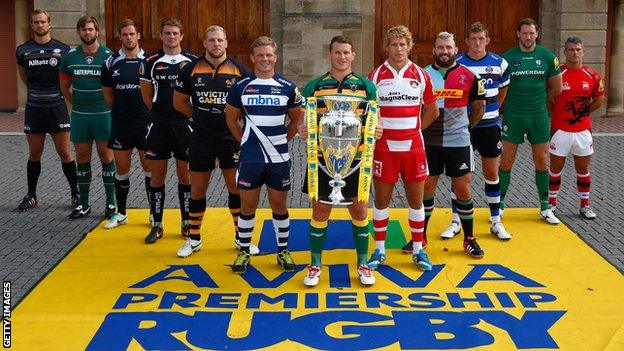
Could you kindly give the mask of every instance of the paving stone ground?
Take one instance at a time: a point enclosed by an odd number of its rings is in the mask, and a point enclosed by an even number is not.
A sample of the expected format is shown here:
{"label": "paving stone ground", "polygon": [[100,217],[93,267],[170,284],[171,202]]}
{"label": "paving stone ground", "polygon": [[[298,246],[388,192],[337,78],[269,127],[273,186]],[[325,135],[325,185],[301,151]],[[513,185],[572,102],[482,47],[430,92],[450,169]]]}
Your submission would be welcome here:
{"label": "paving stone ground", "polygon": [[[16,304],[56,265],[61,261],[102,218],[104,209],[104,192],[101,177],[101,168],[97,156],[93,154],[92,215],[79,221],[69,221],[66,216],[71,212],[69,190],[50,138],[47,139],[38,189],[39,207],[29,212],[21,213],[16,210],[17,205],[26,192],[26,177],[27,145],[24,135],[6,135],[0,135],[0,178],[0,278],[12,281],[13,296],[12,305]],[[624,133],[624,118],[620,117],[613,119],[600,119],[599,128],[594,128],[596,152],[591,170],[593,180],[591,197],[592,205],[598,214],[598,219],[594,221],[583,220],[578,215],[578,200],[574,171],[570,158],[564,170],[563,181],[557,212],[559,218],[614,266],[624,273],[624,194]],[[508,207],[537,207],[537,200],[529,144],[524,144],[519,149],[517,161],[512,174],[512,181],[507,201]],[[289,195],[289,207],[309,207],[308,199],[299,190],[303,180],[302,173],[304,162],[305,144],[296,138],[291,144],[293,167],[292,177],[294,188]],[[128,206],[135,208],[147,208],[147,203],[143,183],[143,175],[136,156],[131,174],[131,189]],[[215,171],[207,196],[209,207],[227,207],[227,192],[219,171]],[[166,207],[178,207],[177,190],[177,181],[174,170],[170,167],[166,184]],[[477,166],[472,188],[476,206],[485,208],[486,202],[482,188],[483,180],[480,174],[480,161]],[[0,115],[0,132],[17,132],[15,125],[21,124],[19,115]],[[448,181],[443,178],[436,195],[436,206],[449,208]],[[407,203],[400,184],[391,203],[391,207],[406,207]],[[259,206],[268,207],[265,193]],[[13,118],[12,122],[2,122],[4,118]]]}

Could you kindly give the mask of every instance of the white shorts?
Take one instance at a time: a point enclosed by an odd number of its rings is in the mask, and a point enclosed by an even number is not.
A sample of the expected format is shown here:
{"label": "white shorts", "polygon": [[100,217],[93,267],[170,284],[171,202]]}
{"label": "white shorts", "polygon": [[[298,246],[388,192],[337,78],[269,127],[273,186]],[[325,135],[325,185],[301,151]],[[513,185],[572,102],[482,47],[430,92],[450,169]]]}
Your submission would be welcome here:
{"label": "white shorts", "polygon": [[571,153],[572,155],[579,156],[588,156],[593,154],[593,141],[591,131],[587,130],[580,132],[567,132],[562,130],[558,130],[552,135],[549,146],[549,152],[554,155],[564,157]]}

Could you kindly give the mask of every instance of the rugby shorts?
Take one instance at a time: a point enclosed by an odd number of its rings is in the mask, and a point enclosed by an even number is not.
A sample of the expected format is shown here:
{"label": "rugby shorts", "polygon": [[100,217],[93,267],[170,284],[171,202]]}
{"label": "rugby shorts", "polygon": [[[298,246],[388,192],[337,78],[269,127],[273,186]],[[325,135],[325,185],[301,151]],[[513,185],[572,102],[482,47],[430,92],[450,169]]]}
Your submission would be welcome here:
{"label": "rugby shorts", "polygon": [[238,189],[249,190],[256,189],[265,184],[272,189],[280,191],[286,191],[290,190],[291,184],[290,172],[291,162],[289,161],[277,163],[261,163],[245,162],[239,161],[237,167],[236,181]]}
{"label": "rugby shorts", "polygon": [[146,158],[153,160],[168,160],[173,155],[174,158],[181,161],[188,161],[188,150],[191,138],[191,127],[188,125],[163,125],[156,123],[149,123],[147,135],[145,142],[145,152]]}
{"label": "rugby shorts", "polygon": [[486,127],[476,127],[471,130],[471,143],[474,149],[484,158],[496,158],[502,154],[501,129],[498,125],[494,125]]}
{"label": "rugby shorts", "polygon": [[381,149],[375,149],[373,161],[373,174],[374,180],[385,183],[394,184],[399,180],[399,174],[404,182],[418,182],[426,180],[428,173],[428,169],[426,153],[424,149],[420,149],[398,152]]}
{"label": "rugby shorts", "polygon": [[593,139],[590,131],[586,130],[581,132],[569,132],[561,130],[557,130],[552,136],[549,146],[549,152],[554,155],[564,157],[570,154],[577,156],[588,156],[593,154]]}
{"label": "rugby shorts", "polygon": [[70,138],[72,142],[78,143],[82,143],[94,141],[108,141],[110,136],[111,126],[111,116],[110,112],[91,114],[84,114],[76,111],[72,111],[71,118]]}
{"label": "rugby shorts", "polygon": [[473,171],[474,166],[472,146],[460,147],[445,147],[426,145],[425,147],[429,169],[429,174],[433,176],[444,174],[452,178],[460,177]]}
{"label": "rugby shorts", "polygon": [[39,107],[26,105],[25,110],[24,129],[24,133],[29,134],[66,132],[70,130],[70,120],[65,103],[62,103],[57,105],[48,107]]}

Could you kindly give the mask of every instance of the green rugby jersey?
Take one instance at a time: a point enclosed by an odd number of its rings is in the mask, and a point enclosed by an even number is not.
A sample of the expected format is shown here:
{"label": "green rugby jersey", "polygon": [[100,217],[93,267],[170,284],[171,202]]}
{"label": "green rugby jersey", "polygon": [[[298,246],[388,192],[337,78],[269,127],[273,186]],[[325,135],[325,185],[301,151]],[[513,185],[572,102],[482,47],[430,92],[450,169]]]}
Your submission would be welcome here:
{"label": "green rugby jersey", "polygon": [[81,45],[72,49],[62,58],[60,68],[60,79],[71,81],[72,87],[73,105],[72,112],[77,112],[83,114],[98,114],[110,112],[109,106],[105,103],[100,82],[101,68],[105,61],[113,52],[108,48],[102,45],[98,49],[96,55],[85,55]]}
{"label": "green rugby jersey", "polygon": [[[308,82],[301,93],[304,98],[312,97],[319,97],[329,95],[338,95],[359,97],[368,100],[377,100],[377,93],[376,86],[365,77],[352,72],[345,76],[340,82],[328,72]],[[319,112],[323,112],[325,108],[321,100],[317,104]],[[356,155],[356,159],[360,159],[363,145],[361,145]],[[363,126],[366,122],[366,114],[360,118]],[[322,159],[321,153],[319,151],[319,158]],[[302,103],[306,103],[305,98]],[[361,109],[357,112],[362,113]]]}
{"label": "green rugby jersey", "polygon": [[527,116],[533,116],[539,114],[547,113],[547,108],[546,104],[547,96],[547,83],[549,78],[561,74],[557,57],[550,51],[537,44],[535,50],[531,52],[524,52],[520,50],[519,46],[515,46],[503,54],[502,56],[509,64],[508,68],[510,76],[510,82],[505,104],[504,114],[509,114]]}

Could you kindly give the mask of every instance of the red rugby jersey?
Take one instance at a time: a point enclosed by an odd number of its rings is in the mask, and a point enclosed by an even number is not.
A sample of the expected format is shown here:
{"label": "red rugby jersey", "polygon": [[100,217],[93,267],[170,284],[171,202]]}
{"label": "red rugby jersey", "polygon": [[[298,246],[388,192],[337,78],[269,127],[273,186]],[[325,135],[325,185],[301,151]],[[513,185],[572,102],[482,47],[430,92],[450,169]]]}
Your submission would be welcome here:
{"label": "red rugby jersey", "polygon": [[369,74],[368,78],[376,85],[380,107],[379,116],[382,122],[383,132],[382,138],[376,144],[376,148],[392,151],[401,152],[424,148],[423,138],[421,131],[421,117],[422,105],[436,101],[430,77],[426,71],[410,61],[398,73],[387,61]]}
{"label": "red rugby jersey", "polygon": [[599,74],[589,67],[584,65],[579,69],[571,69],[565,65],[561,65],[563,85],[562,93],[555,98],[554,109],[551,118],[551,130],[555,131],[559,129],[569,132],[578,132],[586,130],[591,130],[591,121],[589,117],[589,106],[594,98],[599,97],[604,95],[604,83]]}

